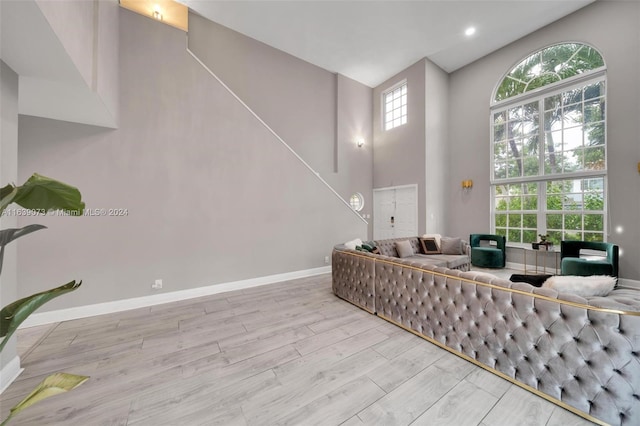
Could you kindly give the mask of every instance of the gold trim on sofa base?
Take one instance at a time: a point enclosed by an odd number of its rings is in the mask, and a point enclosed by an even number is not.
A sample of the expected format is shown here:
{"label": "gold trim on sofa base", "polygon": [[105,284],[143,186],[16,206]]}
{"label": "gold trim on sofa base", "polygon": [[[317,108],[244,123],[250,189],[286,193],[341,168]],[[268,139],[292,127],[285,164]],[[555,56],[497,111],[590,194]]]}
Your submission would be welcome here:
{"label": "gold trim on sofa base", "polygon": [[377,314],[376,312],[358,304],[345,298],[344,298],[337,294],[333,293],[336,297],[340,298],[340,299],[345,301],[356,307],[361,309],[370,314],[377,316]]}
{"label": "gold trim on sofa base", "polygon": [[499,371],[488,366],[463,353],[457,351],[433,339],[403,325],[389,318],[372,311],[349,300],[341,297],[334,293],[335,296],[368,313],[378,317],[435,345],[453,354],[482,368],[487,371],[496,375],[534,394],[595,424],[603,426],[609,426],[609,424],[569,405],[540,391],[525,384],[521,383]]}
{"label": "gold trim on sofa base", "polygon": [[[455,286],[470,284],[477,286],[474,290],[479,291],[484,287],[496,292],[516,294],[518,298],[525,296],[545,302],[551,302],[557,306],[565,306],[580,309],[587,312],[597,312],[616,316],[621,319],[626,315],[633,325],[640,316],[640,311],[630,311],[616,306],[610,307],[601,307],[590,305],[587,301],[583,302],[560,299],[551,295],[539,294],[521,289],[505,287],[504,280],[489,282],[484,282],[484,278],[474,278],[470,275],[463,278],[460,273],[455,273],[445,270],[436,271],[428,267],[413,266],[408,262],[396,261],[392,258],[353,252],[334,248],[334,253],[351,256],[361,259],[369,260],[373,263],[366,262],[368,268],[372,265],[375,269],[372,277],[374,286],[378,285],[378,271],[381,275],[382,280],[386,275],[398,272],[401,276],[403,271],[395,271],[397,267],[410,271],[414,271],[427,275],[412,278],[423,280],[424,279],[431,283],[438,282],[442,284],[441,279],[453,282]],[[607,421],[599,419],[588,413],[541,391],[531,385],[522,383],[500,371],[483,363],[460,351],[449,347],[432,337],[427,336],[400,323],[402,317],[396,320],[386,317],[382,307],[377,305],[385,302],[376,298],[373,303],[373,311],[347,299],[334,293],[339,298],[361,309],[403,329],[455,355],[528,391],[595,424],[602,425],[608,425]],[[394,268],[389,272],[384,265],[389,265]],[[615,417],[606,419],[616,424]],[[338,284],[334,281],[333,285],[342,285],[339,279]],[[376,262],[380,262],[381,269],[376,266]]]}
{"label": "gold trim on sofa base", "polygon": [[503,373],[484,364],[465,354],[448,347],[436,340],[422,334],[382,315],[374,314],[377,316],[433,344],[482,368],[534,394],[547,400],[552,403],[561,407],[587,420],[599,425],[608,426],[609,424],[571,406],[538,390],[520,382],[508,376]]}

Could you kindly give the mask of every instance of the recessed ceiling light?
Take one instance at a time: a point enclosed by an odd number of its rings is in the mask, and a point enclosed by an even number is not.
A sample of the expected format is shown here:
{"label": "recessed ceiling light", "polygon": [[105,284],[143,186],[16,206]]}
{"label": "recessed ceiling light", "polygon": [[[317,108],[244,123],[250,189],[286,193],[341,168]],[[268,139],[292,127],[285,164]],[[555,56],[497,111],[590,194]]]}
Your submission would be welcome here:
{"label": "recessed ceiling light", "polygon": [[476,32],[476,28],[474,27],[469,27],[465,30],[465,34],[466,36],[470,36],[472,35]]}

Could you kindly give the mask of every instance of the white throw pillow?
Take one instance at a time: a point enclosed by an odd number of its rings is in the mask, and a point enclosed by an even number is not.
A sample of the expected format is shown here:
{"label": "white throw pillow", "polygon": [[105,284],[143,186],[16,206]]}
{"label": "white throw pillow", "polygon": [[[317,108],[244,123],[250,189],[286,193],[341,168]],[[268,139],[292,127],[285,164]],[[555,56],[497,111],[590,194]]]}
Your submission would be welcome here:
{"label": "white throw pillow", "polygon": [[563,293],[570,293],[584,297],[593,296],[606,296],[612,291],[616,283],[617,279],[611,276],[552,276],[546,280],[542,286],[544,288],[551,288]]}
{"label": "white throw pillow", "polygon": [[413,248],[409,240],[401,240],[403,241],[399,241],[395,242],[395,247],[399,257],[402,258],[413,256],[414,254]]}
{"label": "white throw pillow", "polygon": [[455,255],[459,255],[463,254],[462,249],[462,244],[460,238],[456,238],[443,237],[441,240],[440,249],[442,254]]}
{"label": "white throw pillow", "polygon": [[348,249],[355,250],[356,248],[356,246],[361,246],[363,243],[361,239],[358,238],[344,243],[344,244]]}

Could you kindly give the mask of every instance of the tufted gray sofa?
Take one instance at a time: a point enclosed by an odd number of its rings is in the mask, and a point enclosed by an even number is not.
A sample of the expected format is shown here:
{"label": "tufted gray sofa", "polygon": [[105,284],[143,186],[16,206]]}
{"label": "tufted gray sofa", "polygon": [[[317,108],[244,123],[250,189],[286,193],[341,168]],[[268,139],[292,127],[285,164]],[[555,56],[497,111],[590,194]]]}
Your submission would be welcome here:
{"label": "tufted gray sofa", "polygon": [[640,290],[616,289],[609,296],[584,298],[522,283],[514,283],[484,273],[459,271],[388,256],[359,252],[338,244],[332,252],[333,291],[336,295],[441,347],[597,424],[640,425]]}
{"label": "tufted gray sofa", "polygon": [[413,248],[415,255],[403,259],[426,265],[439,266],[443,266],[452,269],[458,269],[464,271],[470,270],[471,263],[470,259],[471,249],[470,245],[466,241],[462,241],[462,250],[463,254],[458,255],[438,254],[420,254],[421,249],[420,245],[420,241],[418,237],[399,238],[373,241],[380,251],[380,254],[392,257],[399,257],[396,248],[395,243],[404,240],[408,240]]}

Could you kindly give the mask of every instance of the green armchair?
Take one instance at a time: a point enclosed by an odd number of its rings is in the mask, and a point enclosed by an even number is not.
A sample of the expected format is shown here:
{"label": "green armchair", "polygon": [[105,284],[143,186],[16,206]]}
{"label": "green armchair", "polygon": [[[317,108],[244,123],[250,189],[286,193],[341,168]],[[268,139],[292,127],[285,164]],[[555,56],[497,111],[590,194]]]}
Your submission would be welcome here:
{"label": "green armchair", "polygon": [[[600,242],[576,241],[561,241],[561,275],[575,275],[580,276],[603,275],[618,276],[619,251],[619,247],[615,244]],[[581,258],[580,253],[581,249],[594,250],[603,252],[607,255],[601,259],[596,260]]]}
{"label": "green armchair", "polygon": [[[506,238],[503,236],[488,234],[470,234],[471,258],[471,262],[473,266],[492,268],[504,268],[506,263]],[[481,241],[495,241],[497,245],[481,245]]]}

